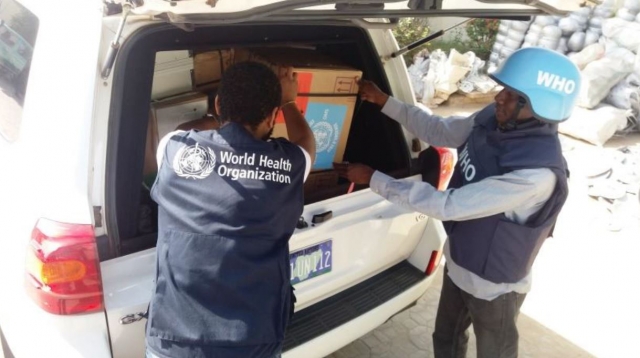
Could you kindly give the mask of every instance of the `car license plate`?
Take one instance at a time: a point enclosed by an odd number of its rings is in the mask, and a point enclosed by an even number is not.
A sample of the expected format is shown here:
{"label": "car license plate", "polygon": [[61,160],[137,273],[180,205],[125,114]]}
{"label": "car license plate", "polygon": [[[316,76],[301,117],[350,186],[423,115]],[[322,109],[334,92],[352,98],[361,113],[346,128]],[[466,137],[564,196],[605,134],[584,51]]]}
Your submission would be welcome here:
{"label": "car license plate", "polygon": [[321,275],[330,272],[332,269],[332,241],[328,240],[312,246],[297,251],[290,254],[291,278],[291,284],[293,285]]}

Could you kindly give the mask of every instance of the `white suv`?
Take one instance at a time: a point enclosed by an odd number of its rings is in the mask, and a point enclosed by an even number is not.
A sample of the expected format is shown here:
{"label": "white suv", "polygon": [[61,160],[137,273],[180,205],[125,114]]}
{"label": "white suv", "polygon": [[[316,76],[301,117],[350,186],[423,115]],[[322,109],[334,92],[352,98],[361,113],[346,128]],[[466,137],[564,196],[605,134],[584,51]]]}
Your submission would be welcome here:
{"label": "white suv", "polygon": [[[158,52],[250,46],[303,45],[346,63],[404,102],[415,101],[402,57],[389,56],[399,48],[390,30],[402,16],[448,16],[489,17],[536,14],[546,11],[573,10],[579,1],[533,1],[535,8],[497,0],[408,1],[354,0],[345,1],[135,0],[102,6],[101,0],[0,0],[0,191],[0,335],[4,357],[117,357],[143,357],[145,313],[154,285],[156,229],[144,220],[153,216],[153,203],[142,189],[149,107],[154,79],[154,61]],[[330,240],[331,270],[296,283],[297,309],[286,335],[284,357],[323,357],[365,334],[416,301],[431,284],[446,235],[439,221],[392,205],[363,186],[351,191],[349,182],[340,182],[334,187],[308,195],[301,225],[289,242],[292,254]],[[344,160],[366,163],[393,176],[427,181],[444,188],[452,169],[453,153],[420,142],[371,104],[357,102]],[[170,88],[175,82],[167,81],[162,88]]]}

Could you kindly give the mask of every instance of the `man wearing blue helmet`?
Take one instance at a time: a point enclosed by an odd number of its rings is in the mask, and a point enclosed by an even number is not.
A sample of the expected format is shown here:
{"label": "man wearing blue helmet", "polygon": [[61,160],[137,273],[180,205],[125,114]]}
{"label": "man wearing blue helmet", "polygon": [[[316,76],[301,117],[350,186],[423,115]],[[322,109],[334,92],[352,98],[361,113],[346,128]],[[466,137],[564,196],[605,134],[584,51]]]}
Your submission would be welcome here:
{"label": "man wearing blue helmet", "polygon": [[445,274],[433,337],[435,357],[464,358],[467,348],[468,328],[472,323],[477,339],[477,357],[482,358],[516,357],[518,353],[518,334],[516,322],[523,301],[531,286],[531,266],[542,244],[551,234],[559,213],[568,195],[567,170],[557,132],[557,124],[569,118],[579,93],[580,75],[575,65],[563,55],[541,48],[526,48],[513,53],[491,77],[505,88],[495,98],[495,102],[469,117],[441,118],[412,105],[402,103],[384,93],[373,82],[361,81],[361,98],[381,106],[382,112],[397,121],[419,138],[433,145],[458,148],[458,161],[448,191],[438,191],[428,183],[395,179],[361,164],[335,164],[339,174],[358,184],[369,184],[373,191],[395,203],[443,221],[448,237],[444,250],[446,261]]}

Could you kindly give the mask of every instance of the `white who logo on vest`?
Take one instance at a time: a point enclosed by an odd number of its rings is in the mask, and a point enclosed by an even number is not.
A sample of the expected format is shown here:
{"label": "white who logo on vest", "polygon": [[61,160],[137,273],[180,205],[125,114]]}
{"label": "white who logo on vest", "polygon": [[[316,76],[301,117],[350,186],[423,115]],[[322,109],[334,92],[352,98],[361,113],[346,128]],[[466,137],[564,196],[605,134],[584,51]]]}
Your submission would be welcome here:
{"label": "white who logo on vest", "polygon": [[216,156],[212,149],[208,147],[202,147],[197,144],[190,146],[184,146],[178,150],[174,158],[173,167],[176,174],[181,177],[189,179],[203,179],[209,176],[214,170],[216,163]]}

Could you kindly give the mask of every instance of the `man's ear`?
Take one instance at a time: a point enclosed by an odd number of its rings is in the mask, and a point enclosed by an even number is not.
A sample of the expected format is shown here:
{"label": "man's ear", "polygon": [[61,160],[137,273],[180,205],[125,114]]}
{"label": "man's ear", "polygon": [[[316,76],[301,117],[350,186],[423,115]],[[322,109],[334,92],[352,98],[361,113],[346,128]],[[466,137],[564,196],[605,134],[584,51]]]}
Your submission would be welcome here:
{"label": "man's ear", "polygon": [[530,102],[523,99],[520,100],[525,102],[521,110],[519,118],[520,117],[522,117],[522,119],[526,119],[530,118],[534,116],[534,113],[531,105]]}
{"label": "man's ear", "polygon": [[214,100],[214,105],[215,113],[218,115],[216,116],[220,116],[220,105],[219,98],[216,94],[216,96]]}
{"label": "man's ear", "polygon": [[269,127],[272,128],[275,126],[275,122],[278,115],[279,109],[279,107],[276,107],[272,112],[272,113],[269,119]]}

